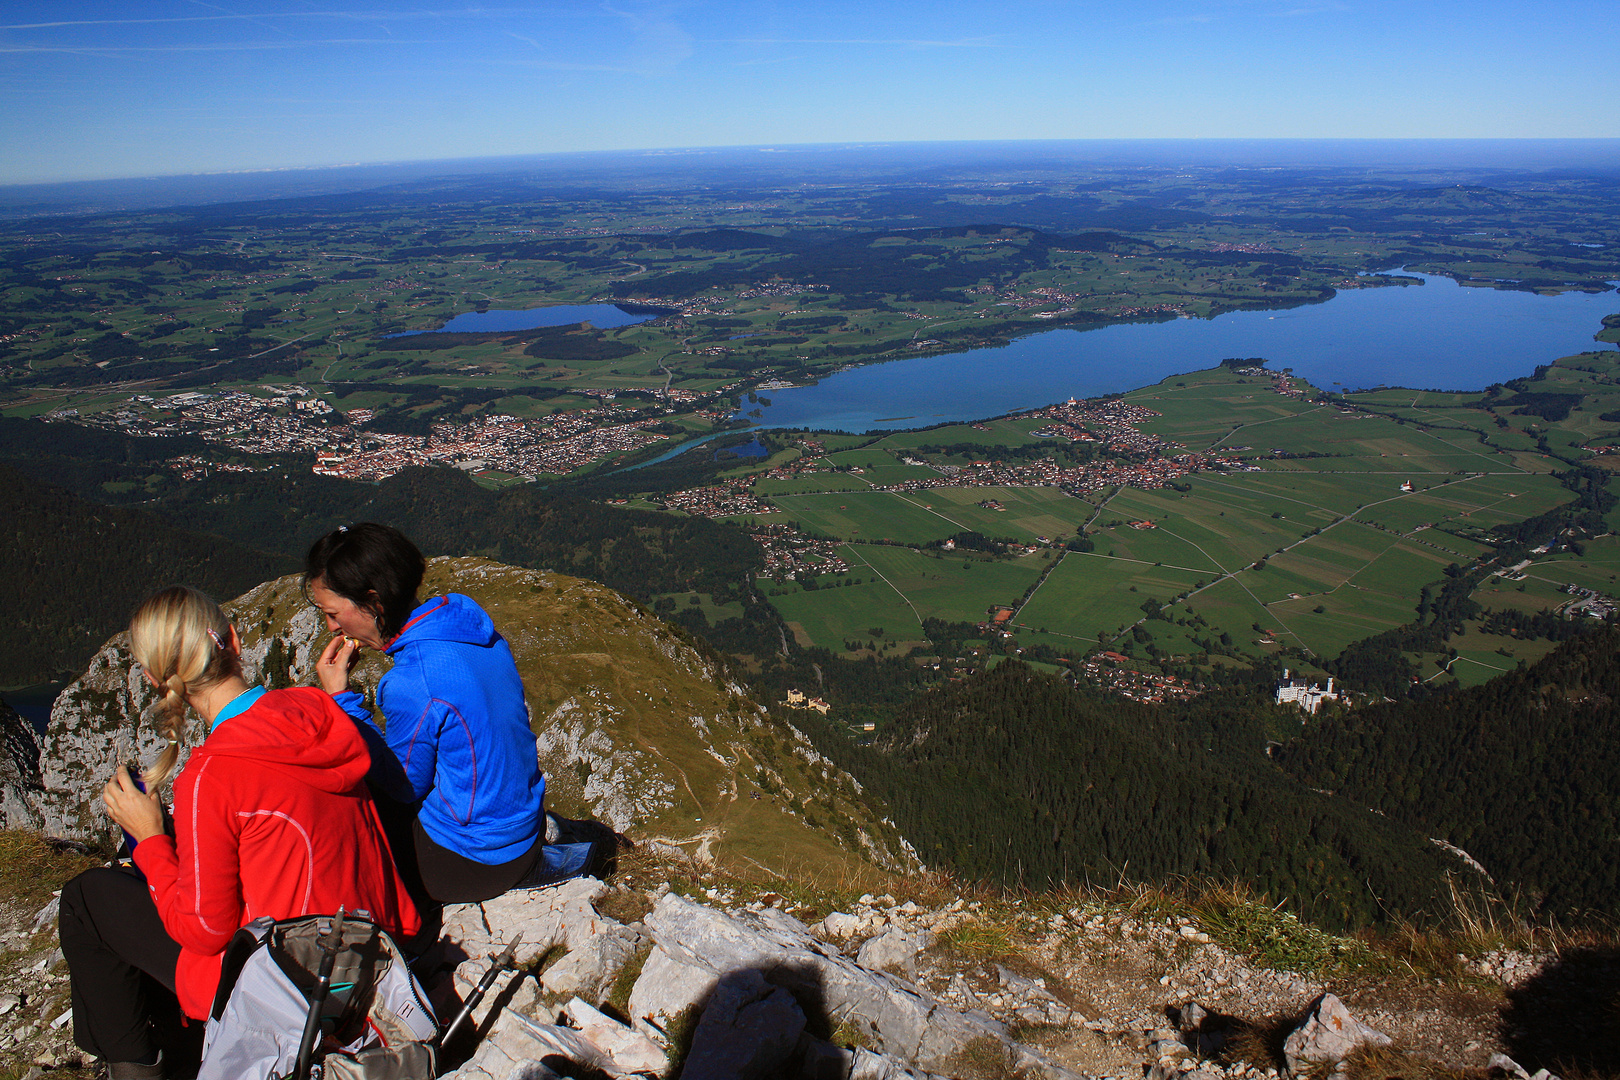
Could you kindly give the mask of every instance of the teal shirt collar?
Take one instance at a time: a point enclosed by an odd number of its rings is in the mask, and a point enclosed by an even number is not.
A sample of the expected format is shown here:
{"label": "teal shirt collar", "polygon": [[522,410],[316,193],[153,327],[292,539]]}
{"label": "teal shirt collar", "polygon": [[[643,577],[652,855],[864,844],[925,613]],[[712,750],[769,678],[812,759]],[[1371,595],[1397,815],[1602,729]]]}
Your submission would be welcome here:
{"label": "teal shirt collar", "polygon": [[244,712],[254,704],[263,696],[266,691],[261,685],[245,691],[234,698],[222,708],[213,720],[210,731],[214,730],[225,721]]}

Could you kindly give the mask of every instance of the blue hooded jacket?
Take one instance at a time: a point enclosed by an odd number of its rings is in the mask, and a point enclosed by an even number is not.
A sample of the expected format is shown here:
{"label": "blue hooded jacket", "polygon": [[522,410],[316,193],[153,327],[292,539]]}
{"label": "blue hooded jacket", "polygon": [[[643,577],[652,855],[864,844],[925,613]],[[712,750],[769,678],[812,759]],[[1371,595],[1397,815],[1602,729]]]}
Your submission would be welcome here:
{"label": "blue hooded jacket", "polygon": [[[401,633],[386,647],[394,666],[381,680],[376,698],[386,724],[379,738],[367,738],[373,750],[372,779],[400,802],[421,802],[417,818],[430,838],[444,848],[486,865],[506,863],[526,854],[543,830],[544,778],[538,767],[536,738],[530,728],[522,683],[510,649],[482,608],[468,596],[451,594],[428,600],[415,609]],[[359,693],[348,691],[335,697],[347,713],[364,724],[363,735],[378,730]],[[393,760],[379,750],[383,741]]]}

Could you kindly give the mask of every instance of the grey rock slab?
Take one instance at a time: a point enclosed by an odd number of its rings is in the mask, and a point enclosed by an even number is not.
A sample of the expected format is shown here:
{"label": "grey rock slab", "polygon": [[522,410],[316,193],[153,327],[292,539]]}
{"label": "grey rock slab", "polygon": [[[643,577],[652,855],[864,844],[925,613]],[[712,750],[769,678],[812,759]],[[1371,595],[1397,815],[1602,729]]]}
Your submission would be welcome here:
{"label": "grey rock slab", "polygon": [[1340,999],[1328,992],[1313,1003],[1305,1020],[1285,1039],[1284,1050],[1288,1068],[1296,1074],[1309,1070],[1312,1066],[1335,1065],[1342,1061],[1360,1045],[1386,1046],[1392,1041],[1390,1037],[1357,1021]]}
{"label": "grey rock slab", "polygon": [[995,967],[1000,985],[1020,1001],[1013,1009],[1014,1015],[1026,1022],[1062,1025],[1075,1020],[1074,1012],[1046,988],[1044,981],[1020,975],[997,963]]}
{"label": "grey rock slab", "polygon": [[31,932],[38,932],[58,919],[60,904],[60,895],[53,897],[41,910],[34,915],[31,925]]}
{"label": "grey rock slab", "polygon": [[726,914],[670,894],[661,898],[644,923],[657,944],[632,991],[629,1006],[634,1021],[662,1030],[683,1008],[706,1005],[723,979],[754,971],[764,983],[788,990],[812,1019],[834,1026],[845,1022],[862,1033],[862,1041],[909,1070],[949,1070],[964,1050],[977,1040],[990,1039],[1023,1074],[1059,1080],[1074,1076],[1035,1052],[1011,1042],[1003,1025],[982,1012],[958,1012],[942,1005],[932,995],[902,978],[860,967],[816,939],[802,923],[778,909]]}
{"label": "grey rock slab", "polygon": [[662,1075],[669,1067],[667,1056],[656,1044],[640,1033],[601,1012],[579,998],[574,998],[563,1007],[563,1012],[572,1026],[584,1037],[605,1052],[621,1068],[637,1073],[644,1072]]}
{"label": "grey rock slab", "polygon": [[612,1078],[635,1076],[642,1070],[626,1067],[584,1033],[572,1028],[539,1023],[512,1010],[503,1010],[495,1026],[472,1059],[450,1076],[457,1080],[547,1080],[560,1074],[542,1063],[548,1058],[560,1057],[587,1070],[595,1069]]}
{"label": "grey rock slab", "polygon": [[795,1080],[849,1080],[856,1052],[806,1034],[801,1036],[793,1056],[798,1060],[798,1069],[793,1075]]}
{"label": "grey rock slab", "polygon": [[854,1053],[848,1080],[941,1080],[935,1074],[913,1070],[894,1057],[862,1048],[857,1048]]}
{"label": "grey rock slab", "polygon": [[723,976],[715,988],[694,1033],[692,1045],[682,1070],[682,1080],[756,1080],[777,1074],[792,1053],[805,1030],[806,1018],[796,999],[786,988],[770,986],[758,971],[749,969]]}
{"label": "grey rock slab", "polygon": [[642,934],[620,924],[613,923],[605,925],[543,972],[540,979],[541,984],[550,994],[570,995],[599,1000],[628,961],[645,939]]}
{"label": "grey rock slab", "polygon": [[908,976],[915,977],[915,959],[920,952],[934,944],[935,936],[932,932],[924,930],[910,932],[896,927],[863,943],[857,954],[857,963],[862,967],[874,970],[903,970]]}
{"label": "grey rock slab", "polygon": [[700,980],[693,973],[677,973],[678,964],[708,974],[710,990],[721,976],[746,970],[756,970],[769,983],[787,988],[804,1006],[821,1012],[831,1024],[847,1021],[858,1028],[882,1051],[926,1067],[949,1058],[974,1038],[987,1036],[1000,1041],[1006,1037],[1001,1026],[943,1008],[932,996],[896,977],[863,969],[819,943],[802,923],[777,909],[727,915],[670,894],[662,898],[644,921],[658,946],[631,995],[632,1014],[637,1020],[649,1015],[645,1008],[654,998],[670,996],[642,985],[675,973],[692,985]]}
{"label": "grey rock slab", "polygon": [[[535,982],[525,971],[505,972],[498,975],[481,1001],[472,1013],[469,1021],[474,1029],[482,1028],[490,1015],[504,1009],[532,1013],[539,1001]],[[453,985],[457,995],[455,1001],[444,995],[434,1002],[437,1012],[448,1019],[459,1013],[462,1004],[472,993],[488,969],[490,961],[475,959],[463,963],[454,971]]]}
{"label": "grey rock slab", "polygon": [[646,961],[628,999],[627,1010],[638,1029],[653,1033],[664,1039],[672,1024],[686,1009],[700,1009],[716,985],[719,977],[713,970],[703,965],[686,963],[674,958],[662,948],[654,948]]}
{"label": "grey rock slab", "polygon": [[1505,1053],[1496,1052],[1492,1054],[1488,1062],[1488,1069],[1493,1071],[1499,1070],[1519,1080],[1528,1080],[1530,1073]]}
{"label": "grey rock slab", "polygon": [[515,958],[518,966],[528,966],[559,943],[571,950],[584,945],[592,935],[623,925],[599,915],[592,904],[607,891],[607,886],[593,878],[577,878],[546,889],[512,891],[480,904],[446,905],[441,940],[456,943],[469,958],[499,951],[519,932],[523,938]]}

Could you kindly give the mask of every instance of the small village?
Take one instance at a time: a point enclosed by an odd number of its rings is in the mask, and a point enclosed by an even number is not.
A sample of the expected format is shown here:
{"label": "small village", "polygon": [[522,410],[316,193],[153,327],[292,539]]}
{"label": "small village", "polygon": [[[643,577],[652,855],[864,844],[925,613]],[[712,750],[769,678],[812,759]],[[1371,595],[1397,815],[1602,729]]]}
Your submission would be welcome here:
{"label": "small village", "polygon": [[1196,696],[1199,692],[1192,684],[1175,676],[1154,672],[1139,671],[1129,665],[1133,662],[1131,658],[1117,652],[1103,651],[1087,658],[1076,669],[1075,677],[1082,677],[1093,684],[1113,691],[1131,700],[1146,703],[1159,704],[1169,701],[1184,701]]}
{"label": "small village", "polygon": [[[1047,422],[1031,432],[1034,436],[1097,445],[1105,455],[1079,465],[1064,465],[1052,459],[1029,461],[975,460],[963,465],[932,462],[911,453],[898,458],[900,464],[932,468],[937,475],[885,485],[871,484],[871,491],[906,493],[949,488],[1056,487],[1078,498],[1111,486],[1158,488],[1200,471],[1248,471],[1259,468],[1233,455],[1175,453],[1180,448],[1135,426],[1159,415],[1151,410],[1112,398],[1083,401],[1072,399],[1018,416]],[[781,507],[752,490],[758,481],[801,480],[823,474],[866,475],[861,468],[831,463],[820,440],[808,438],[798,441],[801,457],[754,475],[659,496],[658,506],[708,518],[753,517],[756,538],[765,552],[767,577],[792,579],[802,572],[847,572],[847,565],[838,554],[840,543],[807,539],[789,522],[761,527],[760,517],[783,513]],[[1008,552],[1017,556],[1039,550],[1039,546],[1010,544]],[[997,510],[994,499],[980,504]]]}
{"label": "small village", "polygon": [[[302,386],[260,386],[259,392],[180,393],[159,398],[137,394],[122,408],[81,416],[71,410],[46,417],[148,437],[194,435],[237,452],[257,455],[314,454],[314,473],[372,483],[414,466],[444,464],[474,472],[491,471],[530,480],[546,475],[565,475],[617,454],[631,453],[666,437],[648,430],[664,422],[662,417],[644,417],[636,409],[604,399],[601,405],[535,420],[496,414],[461,423],[434,423],[426,436],[388,433],[367,428],[374,412],[358,408],[343,414]],[[210,472],[255,471],[255,465],[207,463],[190,454],[169,462],[182,479],[198,479]]]}

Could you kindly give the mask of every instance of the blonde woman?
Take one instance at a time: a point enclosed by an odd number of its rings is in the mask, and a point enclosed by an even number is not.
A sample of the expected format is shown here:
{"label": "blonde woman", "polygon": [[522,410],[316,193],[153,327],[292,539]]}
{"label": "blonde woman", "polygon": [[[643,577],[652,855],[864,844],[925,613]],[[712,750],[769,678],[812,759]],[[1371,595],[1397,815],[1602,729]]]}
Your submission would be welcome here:
{"label": "blonde woman", "polygon": [[[139,606],[130,623],[131,651],[148,681],[164,695],[158,706],[170,744],[143,776],[145,792],[125,769],[118,770],[102,791],[107,814],[130,836],[135,869],[101,868],[82,873],[62,891],[60,941],[70,969],[75,1039],[81,1048],[108,1061],[110,1080],[145,1080],[166,1075],[151,1021],[176,1001],[187,1017],[206,1019],[219,981],[221,954],[237,928],[254,918],[361,910],[401,939],[417,933],[420,920],[397,873],[365,783],[370,757],[350,718],[318,687],[264,691],[243,679],[238,634],[209,596],[179,585],[161,591]],[[210,729],[172,783],[174,835],[166,834],[161,792],[174,773],[190,707]]]}

